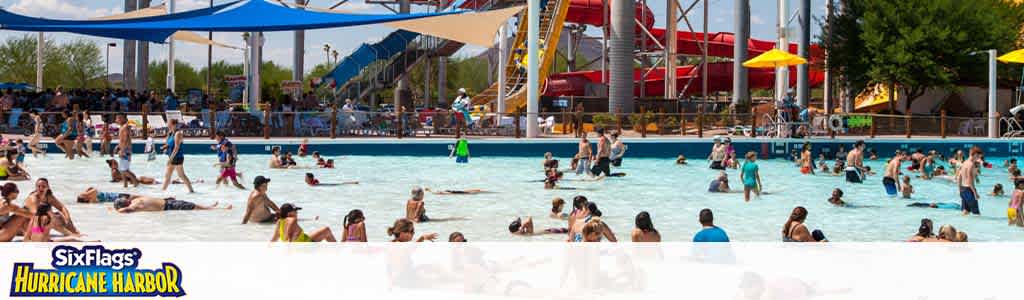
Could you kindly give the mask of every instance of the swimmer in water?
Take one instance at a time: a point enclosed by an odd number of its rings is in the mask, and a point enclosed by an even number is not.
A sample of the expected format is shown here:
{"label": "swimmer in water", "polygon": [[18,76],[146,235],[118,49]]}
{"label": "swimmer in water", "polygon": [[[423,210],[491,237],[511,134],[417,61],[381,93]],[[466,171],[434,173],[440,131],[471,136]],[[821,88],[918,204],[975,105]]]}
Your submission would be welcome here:
{"label": "swimmer in water", "polygon": [[[161,198],[146,196],[134,196],[128,199],[119,199],[114,202],[114,209],[119,213],[150,212],[179,210],[183,211],[202,210],[211,210],[218,209],[218,202],[208,206],[200,205],[188,201],[178,200],[173,197]],[[221,209],[229,210],[233,208],[230,204]]]}
{"label": "swimmer in water", "polygon": [[152,177],[142,176],[135,177],[135,175],[129,171],[119,171],[119,164],[116,160],[112,159],[106,160],[111,172],[111,182],[124,182],[124,176],[126,175],[130,176],[136,180],[132,181],[137,185],[140,184],[147,185],[151,185],[156,184],[157,181]]}
{"label": "swimmer in water", "polygon": [[900,190],[897,180],[899,178],[901,162],[907,158],[903,151],[897,151],[892,159],[887,163],[882,181],[885,191],[890,196],[895,196]]}
{"label": "swimmer in water", "polygon": [[568,229],[564,228],[548,228],[541,232],[534,232],[534,226],[532,217],[527,217],[524,219],[518,217],[510,223],[508,229],[511,234],[515,235],[526,236],[550,234],[564,234],[568,232]]}
{"label": "swimmer in water", "polygon": [[842,190],[838,188],[835,188],[832,193],[830,198],[828,200],[829,203],[836,206],[844,206],[848,205],[842,200],[842,198],[844,194]]}
{"label": "swimmer in water", "polygon": [[93,187],[88,187],[84,192],[77,194],[77,203],[110,203],[114,202],[119,199],[129,199],[135,196],[127,193],[106,192],[102,192]]}
{"label": "swimmer in water", "polygon": [[304,138],[301,143],[298,147],[297,151],[299,157],[305,157],[309,152],[309,144],[308,146],[309,141],[308,138]]}
{"label": "swimmer in water", "polygon": [[542,163],[545,172],[546,172],[552,169],[557,169],[557,162],[558,161],[553,158],[553,154],[550,152],[546,152],[544,155],[544,159]]}
{"label": "swimmer in water", "polygon": [[865,144],[863,140],[859,140],[854,144],[854,148],[847,154],[846,163],[847,167],[845,169],[846,181],[853,183],[862,183],[867,174],[867,170],[863,164]]}
{"label": "swimmer in water", "polygon": [[278,146],[274,146],[271,151],[271,156],[269,162],[269,168],[274,169],[283,169],[288,167],[283,163],[281,153],[280,154],[281,148]]}
{"label": "swimmer in water", "polygon": [[815,166],[813,162],[812,155],[812,150],[810,142],[805,142],[801,151],[800,156],[800,172],[805,175],[814,175],[814,170]]}
{"label": "swimmer in water", "polygon": [[307,185],[312,186],[335,186],[340,185],[359,184],[359,181],[348,181],[340,183],[322,183],[317,179],[313,173],[305,173],[305,181]]}
{"label": "swimmer in water", "polygon": [[746,202],[750,202],[750,193],[753,192],[759,197],[761,193],[761,179],[759,175],[759,168],[755,161],[756,161],[756,152],[751,151],[746,154],[746,160],[741,171],[741,181],[744,186],[744,198]]}
{"label": "swimmer in water", "polygon": [[1024,227],[1024,181],[1018,181],[1015,183],[1015,187],[1008,205],[1007,213],[1008,221],[1008,225],[1014,225],[1020,227]]}
{"label": "swimmer in water", "polygon": [[548,177],[544,181],[544,188],[550,190],[554,189],[559,190],[575,190],[578,188],[572,187],[562,187],[557,185],[557,182],[563,177],[563,172],[559,171],[550,171]]}
{"label": "swimmer in water", "polygon": [[726,193],[730,192],[730,189],[728,181],[728,177],[726,173],[722,171],[717,178],[712,181],[709,185],[708,192],[715,193]]}
{"label": "swimmer in water", "polygon": [[551,212],[549,215],[550,218],[564,220],[568,219],[569,215],[563,212],[563,208],[566,203],[562,198],[557,197],[552,200],[551,204],[552,204]]}
{"label": "swimmer in water", "polygon": [[433,241],[437,238],[437,233],[430,233],[422,235],[419,238],[415,238],[415,228],[414,222],[407,219],[397,219],[392,226],[387,229],[387,234],[393,237],[392,242],[410,242],[415,239],[415,242]]}
{"label": "swimmer in water", "polygon": [[424,191],[421,187],[416,187],[411,190],[410,195],[411,196],[406,205],[406,220],[416,223],[421,222],[426,222],[431,219],[425,214]]}
{"label": "swimmer in water", "polygon": [[676,164],[679,165],[686,165],[687,163],[687,159],[684,155],[680,154],[677,158],[676,160]]}
{"label": "swimmer in water", "polygon": [[938,240],[933,231],[933,221],[927,218],[923,218],[925,219],[921,219],[921,224],[920,224],[918,233],[911,237],[907,242],[937,242]]}
{"label": "swimmer in water", "polygon": [[941,202],[935,203],[928,203],[916,202],[907,205],[907,207],[933,208],[940,209],[961,210],[961,205],[954,203]]}
{"label": "swimmer in water", "polygon": [[983,153],[980,147],[974,146],[970,150],[968,159],[962,163],[956,174],[956,181],[958,185],[958,191],[961,199],[962,213],[964,215],[970,214],[979,215],[980,211],[978,204],[980,196],[975,186],[977,177],[980,171],[979,165],[981,162],[980,157]]}
{"label": "swimmer in water", "polygon": [[989,194],[991,196],[1004,196],[1005,193],[1002,184],[995,184],[993,187],[992,193],[991,191]]}
{"label": "swimmer in water", "polygon": [[455,190],[448,190],[434,191],[429,188],[425,188],[426,191],[432,193],[436,195],[464,195],[471,194],[488,193],[487,191],[480,189]]}
{"label": "swimmer in water", "polygon": [[914,193],[914,189],[912,185],[910,183],[910,177],[908,176],[904,176],[903,178],[903,182],[901,188],[901,193],[903,198],[906,199],[910,199],[911,195]]}
{"label": "swimmer in water", "polygon": [[659,232],[655,229],[649,213],[645,211],[641,211],[635,218],[635,227],[631,234],[631,242],[661,242],[661,237]]}

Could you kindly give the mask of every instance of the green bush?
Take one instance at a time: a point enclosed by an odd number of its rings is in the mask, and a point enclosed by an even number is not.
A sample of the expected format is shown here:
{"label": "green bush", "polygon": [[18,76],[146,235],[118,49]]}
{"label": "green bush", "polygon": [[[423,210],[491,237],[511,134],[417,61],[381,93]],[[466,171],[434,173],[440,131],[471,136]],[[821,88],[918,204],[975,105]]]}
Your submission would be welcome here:
{"label": "green bush", "polygon": [[610,128],[616,124],[616,120],[615,116],[610,113],[600,113],[596,114],[592,117],[592,121],[595,126],[602,128]]}

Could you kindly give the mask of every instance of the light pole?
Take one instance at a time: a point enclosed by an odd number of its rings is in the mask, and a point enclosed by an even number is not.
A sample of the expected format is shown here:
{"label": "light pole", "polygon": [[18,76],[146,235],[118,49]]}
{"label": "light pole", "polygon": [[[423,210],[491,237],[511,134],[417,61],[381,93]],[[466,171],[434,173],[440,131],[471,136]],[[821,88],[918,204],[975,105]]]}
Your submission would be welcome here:
{"label": "light pole", "polygon": [[110,85],[110,69],[109,64],[110,48],[114,48],[118,45],[115,43],[108,43],[106,49],[106,71],[105,86],[109,87]]}

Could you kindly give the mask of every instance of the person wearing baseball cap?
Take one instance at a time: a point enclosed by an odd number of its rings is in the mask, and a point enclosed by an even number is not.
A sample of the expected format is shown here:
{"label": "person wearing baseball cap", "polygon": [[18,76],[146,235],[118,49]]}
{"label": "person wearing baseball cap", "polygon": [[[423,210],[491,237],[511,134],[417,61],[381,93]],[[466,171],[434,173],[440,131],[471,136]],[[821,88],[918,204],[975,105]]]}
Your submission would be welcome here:
{"label": "person wearing baseball cap", "polygon": [[248,197],[246,210],[241,224],[247,224],[250,220],[259,223],[270,223],[276,221],[280,210],[276,204],[269,198],[267,192],[270,179],[263,176],[258,176],[253,180],[254,188]]}
{"label": "person wearing baseball cap", "polygon": [[298,224],[298,218],[297,214],[302,208],[289,203],[284,203],[278,212],[278,224],[270,242],[284,241],[282,242],[319,242],[323,241],[332,242],[337,242],[330,228],[326,226],[312,232],[308,236]]}

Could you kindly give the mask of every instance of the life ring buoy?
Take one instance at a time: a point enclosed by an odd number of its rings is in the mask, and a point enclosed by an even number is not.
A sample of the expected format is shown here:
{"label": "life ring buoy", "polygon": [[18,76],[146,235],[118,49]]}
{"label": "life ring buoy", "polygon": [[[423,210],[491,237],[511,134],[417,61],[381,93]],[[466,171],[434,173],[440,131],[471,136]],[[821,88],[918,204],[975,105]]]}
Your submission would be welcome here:
{"label": "life ring buoy", "polygon": [[831,115],[828,121],[829,128],[834,132],[839,132],[843,130],[843,122],[842,118],[838,115]]}

